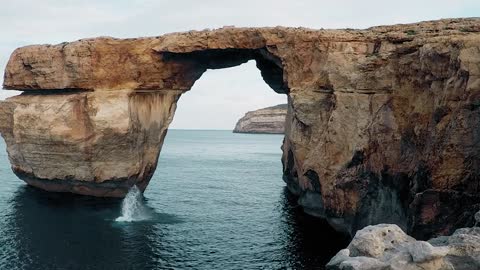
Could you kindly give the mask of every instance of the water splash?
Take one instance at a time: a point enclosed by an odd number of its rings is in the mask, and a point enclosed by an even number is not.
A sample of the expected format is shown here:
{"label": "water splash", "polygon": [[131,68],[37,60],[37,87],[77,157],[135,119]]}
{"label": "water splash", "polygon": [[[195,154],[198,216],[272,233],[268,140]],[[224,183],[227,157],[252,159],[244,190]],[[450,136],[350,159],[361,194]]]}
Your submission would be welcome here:
{"label": "water splash", "polygon": [[148,214],[148,210],[143,201],[143,194],[135,184],[129,191],[123,201],[122,204],[121,216],[114,221],[123,222],[130,222],[141,221],[149,219],[150,215]]}

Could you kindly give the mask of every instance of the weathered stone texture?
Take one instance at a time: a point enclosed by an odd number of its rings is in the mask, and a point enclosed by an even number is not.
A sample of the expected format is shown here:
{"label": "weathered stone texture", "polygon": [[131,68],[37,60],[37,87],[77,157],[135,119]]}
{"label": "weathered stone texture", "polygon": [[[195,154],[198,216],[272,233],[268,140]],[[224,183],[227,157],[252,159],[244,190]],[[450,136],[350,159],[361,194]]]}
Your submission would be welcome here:
{"label": "weathered stone texture", "polygon": [[[351,234],[369,224],[395,223],[413,235],[424,238],[453,232],[456,228],[473,223],[473,214],[480,208],[480,128],[480,19],[451,19],[413,24],[376,27],[364,30],[314,30],[302,28],[226,28],[210,31],[196,31],[139,39],[96,38],[55,45],[38,45],[19,48],[12,54],[5,73],[4,88],[23,90],[32,94],[9,99],[1,104],[1,131],[7,143],[13,168],[18,175],[32,183],[40,179],[51,181],[89,184],[91,190],[100,183],[124,183],[125,179],[145,183],[155,168],[164,133],[173,114],[178,94],[189,89],[205,70],[230,67],[255,59],[265,81],[276,91],[288,95],[288,111],[283,149],[284,178],[289,188],[298,195],[307,212],[327,218],[333,226]],[[123,91],[158,93],[167,96],[151,104],[147,100],[127,98]],[[95,192],[67,189],[72,192],[99,195]],[[81,91],[67,94],[65,89]],[[141,114],[146,110],[152,112],[150,116]]]}
{"label": "weathered stone texture", "polygon": [[362,270],[373,269],[396,270],[463,270],[480,269],[480,228],[478,227],[457,229],[451,236],[443,236],[438,238],[432,239],[427,242],[423,241],[418,241],[404,233],[398,226],[387,224],[380,224],[372,226],[368,226],[358,231],[352,241],[347,248],[340,251],[327,265],[327,270],[346,270],[353,269]]}
{"label": "weathered stone texture", "polygon": [[87,195],[123,197],[133,184],[137,184],[141,190],[145,189],[156,167],[159,153],[179,95],[172,92],[135,93],[129,90],[113,91],[58,93],[46,95],[20,95],[3,102],[1,108],[9,108],[13,119],[7,127],[1,127],[2,134],[7,144],[7,149],[13,171],[22,179],[34,186],[53,191],[65,191]]}

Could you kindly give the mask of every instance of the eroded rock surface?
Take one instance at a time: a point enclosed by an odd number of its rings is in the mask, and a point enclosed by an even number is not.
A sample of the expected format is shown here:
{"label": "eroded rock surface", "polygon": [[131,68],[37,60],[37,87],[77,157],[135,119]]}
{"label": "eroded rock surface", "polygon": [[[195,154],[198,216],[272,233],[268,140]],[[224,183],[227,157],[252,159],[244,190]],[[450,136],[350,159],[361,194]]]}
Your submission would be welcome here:
{"label": "eroded rock surface", "polygon": [[235,127],[233,131],[235,133],[257,133],[280,134],[284,134],[285,130],[285,121],[287,113],[287,104],[282,104],[274,106],[265,108],[253,111],[247,112],[244,117],[238,120]]}
{"label": "eroded rock surface", "polygon": [[361,270],[374,269],[397,270],[465,270],[480,269],[480,227],[458,229],[450,236],[443,236],[438,238],[432,239],[427,242],[423,241],[418,241],[404,233],[397,225],[383,224],[378,225],[368,226],[358,231],[350,244],[347,248],[340,251],[327,265],[327,269],[332,270],[343,270],[352,269]]}
{"label": "eroded rock surface", "polygon": [[[110,196],[114,193],[94,191],[106,184],[115,187],[147,182],[155,167],[165,130],[172,116],[178,96],[189,89],[205,70],[231,67],[254,59],[265,81],[274,90],[288,95],[288,110],[283,148],[284,179],[292,192],[296,193],[308,213],[326,218],[336,228],[351,234],[369,224],[394,223],[415,236],[424,239],[437,235],[452,233],[456,228],[473,224],[473,215],[480,207],[480,64],[480,19],[452,19],[414,24],[376,27],[364,30],[315,30],[300,28],[227,28],[210,31],[196,31],[139,39],[94,38],[55,45],[37,45],[20,48],[13,52],[5,72],[4,88],[24,90],[28,95],[13,98],[1,103],[0,130],[6,140],[13,169],[23,179],[42,188],[94,195]],[[146,105],[133,109],[128,97],[119,97],[123,91],[158,93],[170,97],[159,103],[139,102]],[[137,111],[153,113],[141,119],[135,115]],[[60,189],[46,188],[53,183],[62,183]],[[138,128],[153,121],[155,128]],[[74,189],[76,185],[88,185],[88,189]],[[118,170],[111,169],[114,163],[120,164]]]}
{"label": "eroded rock surface", "polygon": [[10,98],[2,103],[0,107],[10,112],[3,114],[12,116],[0,128],[7,145],[7,149],[12,168],[17,176],[31,185],[50,191],[59,191],[98,196],[123,197],[134,183],[144,191],[156,167],[160,150],[175,108],[175,103],[180,94],[171,91],[163,93],[159,92],[140,93],[129,90],[116,91],[74,92],[68,93],[60,92],[46,95],[26,94]]}

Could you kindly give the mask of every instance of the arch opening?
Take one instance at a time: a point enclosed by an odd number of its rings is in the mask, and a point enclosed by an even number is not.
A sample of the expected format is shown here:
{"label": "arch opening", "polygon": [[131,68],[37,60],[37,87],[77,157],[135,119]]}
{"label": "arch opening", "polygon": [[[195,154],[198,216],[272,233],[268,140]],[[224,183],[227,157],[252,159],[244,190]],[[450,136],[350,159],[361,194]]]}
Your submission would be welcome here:
{"label": "arch opening", "polygon": [[162,52],[163,60],[166,61],[171,61],[183,64],[186,66],[194,66],[197,72],[191,72],[193,77],[193,82],[199,79],[204,72],[209,69],[220,69],[234,67],[247,62],[250,60],[255,60],[257,67],[260,71],[263,79],[275,92],[283,94],[288,94],[288,87],[284,79],[284,73],[282,64],[280,59],[268,51],[268,48],[250,49],[234,49],[229,48],[225,49],[211,49],[180,53],[174,52]]}
{"label": "arch opening", "polygon": [[[324,264],[342,247],[331,247],[316,253],[308,253],[315,244],[310,239],[324,239],[323,231],[327,230],[332,238],[340,236],[326,222],[309,218],[302,212],[294,211],[297,198],[289,198],[282,182],[282,167],[280,146],[282,142],[282,136],[247,135],[215,130],[203,130],[209,123],[218,121],[218,115],[207,113],[214,110],[222,114],[231,113],[232,108],[212,106],[206,95],[218,90],[223,101],[230,104],[244,101],[250,93],[242,91],[231,91],[250,85],[236,75],[242,73],[242,79],[255,79],[260,82],[253,94],[268,91],[271,96],[276,94],[267,88],[258,76],[258,72],[253,65],[254,60],[264,82],[284,99],[281,103],[287,103],[288,88],[283,80],[283,70],[281,62],[265,50],[245,50],[223,49],[198,51],[183,53],[165,53],[163,58],[183,66],[196,76],[188,92],[182,94],[180,99],[160,158],[159,175],[176,181],[152,181],[153,185],[162,184],[162,193],[171,194],[170,190],[182,190],[182,196],[187,196],[192,203],[188,208],[202,207],[209,209],[208,218],[216,224],[222,224],[222,229],[214,231],[217,235],[229,230],[236,230],[242,239],[250,236],[252,231],[240,231],[251,224],[261,232],[255,235],[266,235],[266,241],[271,241],[267,233],[262,233],[260,224],[278,224],[282,234],[287,236],[278,249],[284,249],[282,245],[295,248],[295,252],[301,254],[300,260],[316,261],[317,265]],[[194,124],[192,130],[183,130],[186,123],[178,124],[185,119],[191,120],[192,116],[202,119]],[[296,224],[296,219],[303,221],[299,226],[315,228],[297,235],[296,227],[289,225]],[[278,202],[288,205],[286,211],[276,216]],[[181,176],[175,176],[178,166],[183,169],[186,163],[189,168],[181,170]],[[235,215],[224,218],[224,213],[231,213],[237,211]],[[231,239],[228,244],[234,247],[236,239]],[[225,86],[239,87],[234,89],[225,89]],[[278,104],[272,98],[270,106]],[[250,206],[255,200],[256,206]],[[238,227],[241,221],[245,225]],[[233,96],[237,99],[227,100]],[[232,129],[235,122],[230,123]],[[289,226],[283,225],[284,220]],[[248,73],[253,70],[256,74]],[[248,111],[244,110],[242,115]]]}
{"label": "arch opening", "polygon": [[[286,104],[288,100],[286,94],[276,92],[266,83],[257,66],[255,60],[250,60],[245,63],[240,64],[236,66],[219,69],[207,69],[198,80],[195,81],[190,90],[182,94],[178,102],[173,120],[169,128],[172,129],[191,129],[202,130],[206,129],[223,130],[234,130],[238,122],[249,112],[282,104]],[[263,125],[268,123],[266,121],[261,123],[262,127],[274,129],[281,125],[285,125],[274,118],[280,114],[279,110],[274,110],[272,115],[266,115],[273,120],[272,125]],[[254,121],[250,127],[253,128]]]}

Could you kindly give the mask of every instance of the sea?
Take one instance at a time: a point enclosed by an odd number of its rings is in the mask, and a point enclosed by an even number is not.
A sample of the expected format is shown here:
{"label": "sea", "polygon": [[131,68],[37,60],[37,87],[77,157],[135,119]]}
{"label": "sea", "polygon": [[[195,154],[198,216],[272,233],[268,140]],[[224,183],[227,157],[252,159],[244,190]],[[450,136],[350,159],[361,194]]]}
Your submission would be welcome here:
{"label": "sea", "polygon": [[0,269],[83,269],[291,269],[322,269],[332,256],[347,244],[345,237],[337,233],[323,220],[306,215],[297,204],[297,198],[289,193],[282,179],[281,148],[283,135],[237,134],[230,131],[196,130],[169,130],[160,157],[158,167],[144,195],[133,188],[124,200],[99,198],[61,193],[50,193],[29,186],[12,174],[3,139],[0,143]]}

